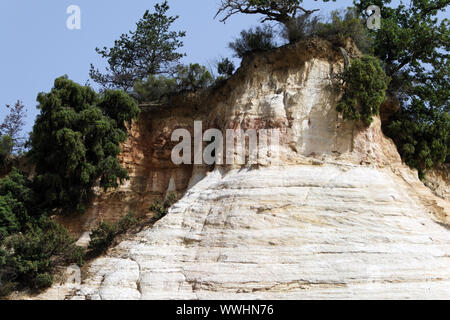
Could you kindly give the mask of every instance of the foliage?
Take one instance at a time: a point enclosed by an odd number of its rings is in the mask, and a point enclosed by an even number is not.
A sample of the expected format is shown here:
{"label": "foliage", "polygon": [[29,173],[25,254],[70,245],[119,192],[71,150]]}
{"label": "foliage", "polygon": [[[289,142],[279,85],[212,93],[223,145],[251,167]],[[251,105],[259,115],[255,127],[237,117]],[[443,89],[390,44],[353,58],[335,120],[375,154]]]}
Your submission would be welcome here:
{"label": "foliage", "polygon": [[48,287],[52,281],[51,273],[56,265],[75,262],[81,264],[84,256],[82,249],[74,245],[74,241],[68,234],[67,230],[50,219],[37,209],[38,198],[32,188],[32,182],[16,169],[13,169],[8,176],[0,180],[0,288],[0,296],[5,295],[17,288],[28,287],[36,289]]}
{"label": "foliage", "polygon": [[[309,10],[302,6],[303,0],[281,0],[277,1],[269,0],[222,0],[218,11],[215,17],[224,13],[224,17],[219,21],[224,22],[233,15],[238,13],[251,14],[257,14],[264,15],[260,22],[272,21],[276,21],[286,25],[290,23],[291,20],[296,18],[298,13],[311,14],[319,9]],[[328,2],[331,0],[321,0],[324,2]]]}
{"label": "foliage", "polygon": [[35,196],[31,187],[31,182],[21,173],[17,169],[13,169],[8,176],[0,179],[0,241],[11,234],[21,231],[25,231],[32,216],[36,215],[36,211],[33,212],[34,208]]}
{"label": "foliage", "polygon": [[320,21],[319,17],[308,14],[302,14],[292,19],[286,24],[282,25],[281,34],[282,37],[292,43],[314,36],[317,34]]}
{"label": "foliage", "polygon": [[151,75],[145,80],[140,80],[135,83],[134,88],[134,94],[137,95],[139,101],[160,101],[165,98],[170,96],[178,91],[177,82],[175,78],[170,78],[163,76],[155,76]]}
{"label": "foliage", "polygon": [[169,193],[165,201],[162,201],[158,199],[154,201],[151,205],[149,209],[151,212],[155,213],[155,219],[158,220],[167,215],[169,208],[177,201],[177,197],[175,193]]}
{"label": "foliage", "polygon": [[89,243],[88,249],[95,252],[96,254],[100,254],[104,252],[113,242],[115,238],[117,230],[117,226],[113,224],[109,223],[101,222],[97,228],[91,231],[90,235],[91,239]]}
{"label": "foliage", "polygon": [[413,102],[410,108],[402,110],[394,116],[392,120],[386,126],[386,130],[393,139],[406,163],[411,167],[419,169],[419,172],[422,176],[426,170],[446,162],[450,162],[450,117],[448,112],[440,112],[436,110],[425,107],[422,100]]}
{"label": "foliage", "polygon": [[247,31],[245,30],[241,31],[240,37],[234,41],[229,43],[229,47],[234,51],[234,56],[237,57],[242,58],[252,52],[257,51],[265,51],[270,50],[276,47],[275,38],[274,32],[271,27],[266,25],[262,27],[251,28]]}
{"label": "foliage", "polygon": [[36,167],[35,189],[40,191],[40,207],[51,210],[56,209],[70,212],[74,210],[83,211],[89,198],[91,189],[97,181],[104,189],[117,187],[119,183],[128,178],[126,170],[120,166],[116,156],[120,153],[119,144],[126,140],[125,124],[130,122],[138,116],[139,109],[135,101],[124,92],[116,91],[107,91],[99,96],[91,88],[78,85],[65,77],[55,79],[55,84],[50,93],[42,93],[38,95],[39,108],[41,111],[36,120],[31,137],[31,144],[30,157]]}
{"label": "foliage", "polygon": [[231,61],[227,58],[225,58],[223,59],[217,63],[217,71],[219,75],[226,78],[230,77],[233,73],[235,69],[235,67],[232,61]]}
{"label": "foliage", "polygon": [[171,72],[174,64],[184,55],[176,51],[184,45],[180,39],[185,36],[185,32],[180,32],[171,31],[172,24],[178,19],[178,16],[167,16],[167,12],[169,8],[167,1],[162,2],[164,3],[154,5],[154,13],[146,11],[142,19],[137,22],[136,30],[123,35],[117,40],[112,48],[96,49],[97,53],[107,60],[109,65],[104,75],[91,64],[90,75],[93,80],[101,85],[106,89],[115,88],[122,89],[129,92],[137,81],[146,80],[150,75],[167,74]]}
{"label": "foliage", "polygon": [[372,48],[372,40],[363,20],[360,16],[358,11],[354,8],[348,8],[344,11],[332,11],[330,19],[326,22],[322,22],[319,17],[306,14],[298,16],[287,24],[282,26],[281,35],[282,37],[292,43],[311,37],[316,36],[326,39],[330,41],[337,46],[345,46],[346,38],[351,38],[362,52],[366,53],[370,53]]}
{"label": "foliage", "polygon": [[369,32],[374,42],[373,53],[381,59],[386,73],[392,80],[388,90],[389,94],[397,96],[401,102],[401,111],[392,117],[384,126],[385,133],[394,140],[404,161],[413,167],[418,168],[421,172],[427,168],[450,160],[448,131],[449,125],[450,66],[449,59],[450,34],[449,19],[437,19],[437,14],[446,10],[450,4],[449,0],[423,0],[409,1],[409,5],[401,4],[397,6],[390,6],[391,1],[385,0],[357,0],[355,4],[362,16],[366,17],[364,9],[371,5],[378,5],[381,9],[381,30]]}
{"label": "foliage", "polygon": [[[64,263],[80,262],[73,258],[79,258],[82,249],[74,245],[74,239],[70,237],[66,229],[47,218],[43,217],[31,224],[29,224],[25,233],[16,233],[7,238],[3,242],[3,249],[0,249],[0,281],[6,283],[11,289],[19,287],[26,286],[36,289],[46,288],[52,284],[52,273],[56,265]],[[9,292],[2,292],[6,294]]]}
{"label": "foliage", "polygon": [[26,109],[22,102],[18,100],[13,106],[7,104],[6,107],[9,111],[9,112],[4,119],[2,124],[0,126],[0,136],[9,136],[12,140],[12,148],[11,152],[16,153],[21,153],[23,150],[25,139],[21,134],[22,131],[25,124],[24,120],[26,117]]}
{"label": "foliage", "polygon": [[137,223],[137,221],[133,213],[129,213],[118,221],[117,223],[113,223],[101,222],[96,229],[92,230],[90,237],[91,239],[89,243],[88,249],[92,251],[94,254],[98,255],[106,251],[112,244],[116,236],[125,232]]}
{"label": "foliage", "polygon": [[369,30],[359,15],[359,12],[354,8],[349,8],[343,12],[337,11],[332,11],[330,21],[326,23],[321,23],[317,24],[317,28],[316,35],[326,39],[339,46],[345,46],[345,40],[350,37],[355,43],[359,50],[365,53],[370,53],[372,49],[372,40],[369,35]]}
{"label": "foliage", "polygon": [[209,87],[214,82],[214,78],[206,68],[196,63],[185,66],[179,65],[176,69],[173,77],[159,76],[150,76],[144,81],[139,81],[135,83],[134,89],[134,93],[137,97],[139,101],[155,101],[159,102],[175,94],[185,91],[193,91]]}
{"label": "foliage", "polygon": [[16,204],[10,195],[5,196],[0,196],[0,242],[6,237],[20,230],[20,225],[15,214],[14,215],[13,209],[16,205]]}
{"label": "foliage", "polygon": [[188,66],[178,66],[177,71],[176,78],[178,90],[183,91],[193,91],[208,87],[212,84],[214,80],[212,76],[208,70],[204,67],[196,63]]}
{"label": "foliage", "polygon": [[367,125],[371,124],[373,115],[378,115],[380,105],[384,102],[386,90],[389,83],[389,79],[384,72],[378,59],[371,56],[365,56],[361,58],[353,60],[350,66],[342,73],[341,78],[345,85],[345,90],[344,95],[337,106],[337,111],[342,112],[345,119],[353,119],[361,120]]}

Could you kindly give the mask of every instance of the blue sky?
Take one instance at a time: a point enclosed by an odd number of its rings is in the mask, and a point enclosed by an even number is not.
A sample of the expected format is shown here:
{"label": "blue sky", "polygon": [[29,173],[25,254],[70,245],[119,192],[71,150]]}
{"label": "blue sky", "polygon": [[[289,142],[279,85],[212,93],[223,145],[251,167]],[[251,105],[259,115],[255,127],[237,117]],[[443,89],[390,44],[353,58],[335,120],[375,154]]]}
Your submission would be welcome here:
{"label": "blue sky", "polygon": [[[147,9],[152,9],[156,0],[38,0],[0,0],[0,38],[1,42],[0,59],[0,121],[6,113],[5,104],[13,104],[18,99],[22,100],[28,109],[26,131],[30,131],[38,111],[36,107],[36,97],[39,92],[47,92],[51,89],[54,79],[65,74],[71,79],[83,85],[89,78],[88,74],[90,62],[99,67],[105,66],[105,62],[95,52],[95,47],[111,46],[120,35],[134,28],[135,24]],[[231,53],[227,46],[228,42],[238,36],[240,31],[258,23],[258,17],[249,15],[236,15],[225,24],[213,19],[217,9],[219,0],[169,0],[170,14],[181,16],[174,25],[174,30],[187,30],[183,51],[188,54],[183,63],[196,62],[209,66],[220,57],[230,57]],[[304,6],[321,9],[321,15],[326,16],[331,10],[351,6],[352,0],[340,0],[336,3],[325,3],[307,0]],[[73,4],[81,7],[81,30],[69,30],[66,26],[67,17],[66,8]]]}

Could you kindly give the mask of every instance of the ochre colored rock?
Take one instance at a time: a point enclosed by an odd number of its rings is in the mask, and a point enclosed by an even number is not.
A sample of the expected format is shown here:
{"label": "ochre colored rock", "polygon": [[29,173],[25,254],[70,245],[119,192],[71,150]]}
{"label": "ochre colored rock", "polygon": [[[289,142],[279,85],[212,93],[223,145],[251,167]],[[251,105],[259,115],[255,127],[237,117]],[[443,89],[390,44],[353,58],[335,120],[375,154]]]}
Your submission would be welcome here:
{"label": "ochre colored rock", "polygon": [[[434,195],[418,178],[416,173],[403,165],[393,142],[382,134],[379,117],[368,128],[355,121],[344,121],[335,109],[342,93],[335,86],[335,75],[343,69],[343,55],[328,42],[314,39],[247,58],[235,75],[219,88],[175,98],[169,106],[149,106],[130,130],[131,136],[124,146],[120,160],[130,173],[131,180],[116,190],[98,194],[88,212],[83,217],[64,221],[74,233],[86,233],[101,220],[115,221],[130,211],[142,216],[149,214],[148,208],[154,199],[174,190],[182,197],[155,226],[133,235],[84,268],[81,285],[76,288],[58,285],[36,298],[111,299],[242,299],[369,298],[450,298],[450,264],[449,201]],[[202,120],[204,129],[253,128],[280,128],[281,154],[279,163],[248,166],[215,166],[174,165],[169,158],[174,144],[170,139],[173,129],[184,128],[193,131],[194,120]],[[347,48],[353,57],[358,52]]]}

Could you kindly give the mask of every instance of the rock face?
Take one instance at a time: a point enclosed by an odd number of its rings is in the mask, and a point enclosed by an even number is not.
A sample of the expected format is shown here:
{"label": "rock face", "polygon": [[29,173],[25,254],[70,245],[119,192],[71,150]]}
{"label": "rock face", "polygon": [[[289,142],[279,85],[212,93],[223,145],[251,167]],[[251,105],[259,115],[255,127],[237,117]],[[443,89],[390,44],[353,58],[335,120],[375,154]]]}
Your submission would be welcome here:
{"label": "rock face", "polygon": [[431,189],[436,195],[446,200],[450,200],[450,165],[446,164],[438,168],[427,171],[424,181],[425,185]]}
{"label": "rock face", "polygon": [[[75,288],[64,284],[52,288],[38,298],[117,299],[241,299],[366,298],[450,298],[450,261],[449,202],[436,196],[420,182],[416,174],[402,164],[394,144],[382,134],[379,118],[367,129],[357,123],[343,120],[334,110],[341,94],[333,86],[335,74],[343,69],[343,58],[339,49],[324,41],[311,40],[248,58],[234,76],[222,86],[200,96],[185,97],[163,111],[146,111],[131,130],[131,137],[124,147],[122,162],[130,171],[131,181],[116,191],[99,195],[84,219],[65,222],[76,232],[86,231],[99,219],[114,220],[132,210],[144,216],[153,199],[174,191],[184,195],[156,225],[130,237],[84,268],[81,284]],[[174,143],[169,140],[175,128],[185,128],[193,132],[193,120],[202,120],[204,128],[280,129],[280,160],[277,164],[262,162],[253,166],[214,166],[174,165],[169,158]],[[350,46],[346,50],[354,57],[359,53]]]}

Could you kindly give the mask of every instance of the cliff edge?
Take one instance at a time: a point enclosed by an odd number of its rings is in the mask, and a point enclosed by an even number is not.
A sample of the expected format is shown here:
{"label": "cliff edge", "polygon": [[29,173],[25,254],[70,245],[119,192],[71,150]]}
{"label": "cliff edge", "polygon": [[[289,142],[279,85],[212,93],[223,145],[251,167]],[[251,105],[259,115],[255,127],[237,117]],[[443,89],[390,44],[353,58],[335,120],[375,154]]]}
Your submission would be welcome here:
{"label": "cliff edge", "polygon": [[[146,216],[153,200],[174,191],[182,196],[165,217],[152,227],[133,235],[83,268],[81,283],[59,283],[35,299],[244,299],[389,298],[450,299],[450,262],[449,201],[434,194],[417,178],[417,173],[403,165],[393,142],[382,134],[379,117],[367,128],[357,122],[344,120],[335,110],[342,93],[334,85],[335,75],[343,70],[344,62],[340,49],[323,40],[313,39],[248,57],[234,76],[221,86],[199,94],[191,94],[174,100],[170,106],[149,106],[130,130],[130,138],[123,147],[121,162],[129,170],[131,180],[117,190],[98,194],[87,215],[62,221],[74,232],[85,236],[98,220],[115,221],[130,211]],[[174,165],[170,159],[173,129],[185,128],[193,132],[194,120],[202,121],[203,129],[276,129],[280,131],[280,160],[275,164],[264,161],[255,165]],[[346,49],[351,57],[359,56],[358,51],[350,43]]]}

